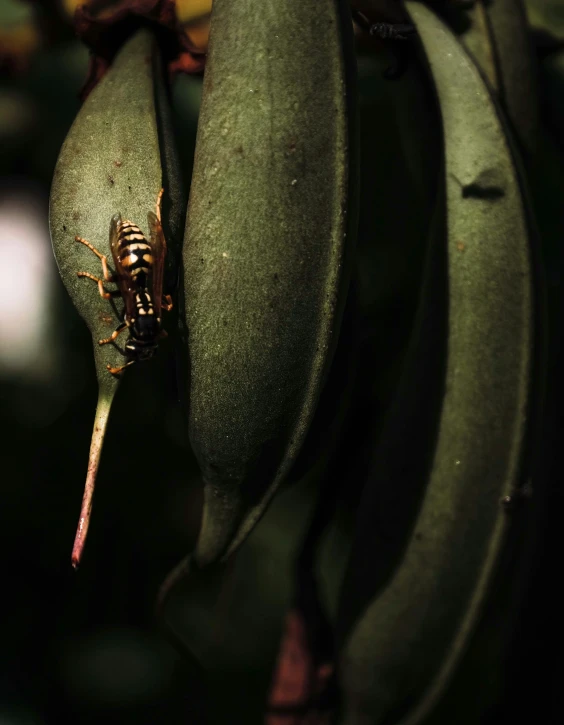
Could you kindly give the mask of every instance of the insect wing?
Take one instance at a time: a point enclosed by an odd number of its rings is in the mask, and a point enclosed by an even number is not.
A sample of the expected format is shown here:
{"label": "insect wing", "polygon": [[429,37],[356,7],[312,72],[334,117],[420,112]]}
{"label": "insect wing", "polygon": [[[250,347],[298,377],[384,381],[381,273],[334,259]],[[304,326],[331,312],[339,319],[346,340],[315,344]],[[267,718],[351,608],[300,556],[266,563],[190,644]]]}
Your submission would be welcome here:
{"label": "insect wing", "polygon": [[110,228],[109,239],[116,275],[116,281],[119,287],[125,306],[125,314],[128,319],[135,315],[135,303],[133,294],[130,287],[130,275],[120,262],[119,255],[119,247],[118,228],[121,221],[121,215],[117,214],[111,219]]}
{"label": "insect wing", "polygon": [[156,315],[160,318],[161,312],[163,289],[163,282],[164,262],[166,255],[167,247],[161,223],[157,217],[153,212],[149,212],[148,216],[148,220],[150,235],[150,244],[152,249],[153,263],[151,280],[153,301]]}

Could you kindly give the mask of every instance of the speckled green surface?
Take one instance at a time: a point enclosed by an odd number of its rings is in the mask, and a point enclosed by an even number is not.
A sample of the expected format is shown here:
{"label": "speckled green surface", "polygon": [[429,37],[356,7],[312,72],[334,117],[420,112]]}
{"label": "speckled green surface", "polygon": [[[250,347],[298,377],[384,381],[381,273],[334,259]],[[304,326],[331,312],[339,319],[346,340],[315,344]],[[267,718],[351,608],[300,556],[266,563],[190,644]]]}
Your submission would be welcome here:
{"label": "speckled green surface", "polygon": [[499,87],[499,70],[496,63],[495,50],[492,44],[492,38],[486,6],[483,0],[476,0],[474,6],[454,11],[461,14],[467,20],[467,26],[459,36],[465,47],[479,66],[493,89],[497,91]]}
{"label": "speckled green surface", "polygon": [[353,65],[350,21],[341,22],[340,15],[349,12],[344,2],[329,0],[312,4],[294,0],[272,0],[258,4],[249,0],[216,0],[213,7],[210,47],[205,80],[183,256],[190,369],[190,438],[205,476],[205,510],[196,559],[205,564],[234,549],[251,529],[294,460],[309,425],[336,339],[346,290],[355,201],[349,198],[354,156],[354,141],[349,114],[354,100],[347,86],[341,33],[345,34],[347,64]]}
{"label": "speckled green surface", "polygon": [[501,497],[512,495],[528,474],[523,465],[528,447],[527,422],[532,406],[533,346],[535,338],[531,244],[517,174],[496,109],[480,75],[450,31],[423,4],[407,3],[407,8],[418,29],[437,89],[444,126],[447,221],[448,323],[445,382],[431,469],[417,518],[399,565],[374,599],[366,607],[345,641],[341,667],[346,704],[342,724],[361,725],[396,722],[405,725],[423,722],[447,684],[481,612],[508,529],[508,516],[500,504]]}
{"label": "speckled green surface", "polygon": [[522,0],[496,0],[492,2],[477,0],[472,8],[450,10],[458,14],[462,27],[467,26],[459,37],[497,94],[510,120],[523,149],[530,155],[536,152],[539,119],[536,83],[537,70],[525,11]]}
{"label": "speckled green surface", "polygon": [[[99,278],[103,276],[101,262],[89,248],[75,241],[76,234],[86,239],[105,255],[111,268],[113,264],[109,243],[110,219],[118,212],[138,225],[147,233],[147,213],[154,210],[158,192],[162,185],[161,161],[155,111],[153,74],[154,44],[152,36],[146,31],[140,31],[125,44],[110,69],[82,106],[65,140],[56,165],[51,190],[49,222],[53,249],[62,279],[76,308],[91,332],[99,392],[88,464],[86,490],[94,486],[111,406],[121,379],[107,371],[107,365],[119,366],[127,361],[116,344],[99,346],[98,341],[109,336],[119,323],[124,301],[118,296],[113,301],[102,299],[94,281],[76,276],[78,271],[87,271]],[[127,336],[126,331],[116,341],[123,351]],[[114,283],[104,283],[107,289],[115,289]]]}
{"label": "speckled green surface", "polygon": [[[98,340],[109,336],[119,322],[118,314],[122,309],[122,299],[117,297],[115,311],[110,302],[100,297],[96,284],[89,279],[77,277],[77,271],[87,271],[97,276],[102,277],[100,261],[86,246],[75,242],[75,235],[84,237],[108,258],[109,265],[113,266],[109,244],[109,229],[111,217],[118,212],[138,225],[147,233],[147,213],[155,208],[156,198],[162,184],[161,162],[155,115],[152,65],[153,41],[149,32],[141,31],[125,44],[108,72],[84,103],[62,147],[53,178],[50,203],[50,226],[53,248],[62,279],[77,309],[92,333],[96,367],[100,390],[113,395],[119,381],[107,371],[106,365],[119,366],[126,360],[114,344],[99,346]],[[122,347],[125,342],[125,332],[117,339]]]}

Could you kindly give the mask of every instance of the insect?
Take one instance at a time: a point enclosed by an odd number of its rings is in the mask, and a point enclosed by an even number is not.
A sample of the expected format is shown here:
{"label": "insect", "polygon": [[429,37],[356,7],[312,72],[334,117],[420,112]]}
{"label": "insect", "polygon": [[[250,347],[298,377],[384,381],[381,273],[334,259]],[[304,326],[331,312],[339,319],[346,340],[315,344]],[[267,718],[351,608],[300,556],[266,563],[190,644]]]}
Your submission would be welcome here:
{"label": "insect", "polygon": [[351,12],[354,23],[360,30],[378,39],[387,46],[393,58],[393,62],[384,72],[384,77],[390,80],[400,78],[407,68],[410,51],[406,48],[402,47],[402,43],[396,41],[406,41],[416,36],[416,27],[411,24],[397,21],[401,14],[393,13],[394,22],[374,22],[352,2]]}
{"label": "insect", "polygon": [[[110,221],[109,242],[115,269],[115,274],[109,270],[106,257],[84,238],[76,236],[74,240],[87,246],[100,260],[102,265],[103,280],[86,271],[78,271],[76,276],[89,278],[97,283],[101,298],[108,299],[121,295],[125,305],[123,320],[109,337],[98,341],[100,345],[111,343],[125,330],[129,329],[129,338],[125,346],[126,356],[132,359],[120,367],[107,366],[110,373],[116,375],[136,362],[148,359],[156,354],[159,340],[167,335],[162,327],[161,309],[169,311],[173,306],[171,296],[162,294],[164,261],[167,249],[161,223],[161,200],[164,189],[160,189],[156,204],[156,213],[148,212],[149,240],[145,237],[138,226],[116,214]],[[109,291],[104,288],[104,281],[117,283],[119,289]]]}

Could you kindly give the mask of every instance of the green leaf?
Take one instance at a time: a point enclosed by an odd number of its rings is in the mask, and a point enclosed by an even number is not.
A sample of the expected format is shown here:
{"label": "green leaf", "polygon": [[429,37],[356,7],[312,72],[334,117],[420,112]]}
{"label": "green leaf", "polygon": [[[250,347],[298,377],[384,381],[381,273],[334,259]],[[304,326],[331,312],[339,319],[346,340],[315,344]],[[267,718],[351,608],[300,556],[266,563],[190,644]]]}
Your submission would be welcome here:
{"label": "green leaf", "polygon": [[217,0],[213,5],[210,45],[199,126],[184,249],[185,320],[188,337],[190,438],[201,467],[205,484],[205,508],[195,559],[201,566],[232,552],[252,529],[295,459],[309,427],[337,339],[346,292],[356,220],[356,140],[351,23],[347,3],[327,0],[313,4],[294,0],[261,5],[249,0]]}
{"label": "green leaf", "polygon": [[[117,212],[136,223],[147,233],[147,213],[154,210],[157,196],[163,182],[154,98],[153,57],[155,48],[152,36],[146,31],[139,31],[121,50],[110,69],[83,105],[62,147],[53,178],[50,203],[50,229],[53,248],[63,282],[76,308],[88,326],[93,338],[94,357],[99,386],[99,406],[104,422],[101,428],[99,413],[94,429],[87,486],[81,519],[84,526],[80,540],[84,543],[91,501],[88,494],[93,490],[108,415],[119,381],[106,367],[124,365],[125,357],[114,344],[99,345],[98,341],[109,336],[119,323],[124,304],[120,297],[115,298],[115,305],[101,297],[94,281],[76,276],[78,271],[86,271],[102,278],[102,264],[92,251],[74,240],[76,235],[85,238],[112,262],[109,241],[110,220]],[[108,289],[113,289],[114,285],[106,283]]]}
{"label": "green leaf", "polygon": [[[419,32],[437,91],[443,123],[445,148],[446,234],[439,230],[431,251],[419,330],[447,336],[414,362],[429,368],[422,380],[433,392],[433,400],[425,400],[425,390],[409,388],[409,379],[398,395],[393,426],[386,431],[371,481],[360,502],[357,534],[345,583],[341,619],[345,622],[340,668],[346,703],[342,722],[351,725],[395,722],[412,725],[423,722],[443,693],[478,622],[512,528],[502,501],[515,500],[530,474],[531,435],[537,416],[540,333],[536,318],[539,290],[532,261],[533,246],[519,174],[497,106],[479,72],[451,32],[423,5],[409,1],[406,7]],[[427,338],[420,336],[418,350],[423,353]]]}

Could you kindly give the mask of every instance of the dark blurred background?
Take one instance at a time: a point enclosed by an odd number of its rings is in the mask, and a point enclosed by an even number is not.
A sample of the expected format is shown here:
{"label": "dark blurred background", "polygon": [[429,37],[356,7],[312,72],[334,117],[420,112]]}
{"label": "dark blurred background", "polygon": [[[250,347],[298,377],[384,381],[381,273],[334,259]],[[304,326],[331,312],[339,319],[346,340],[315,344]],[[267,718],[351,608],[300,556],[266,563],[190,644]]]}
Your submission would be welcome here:
{"label": "dark blurred background", "polygon": [[[48,225],[49,189],[59,150],[80,107],[79,92],[87,74],[88,52],[74,37],[70,19],[75,1],[38,3],[0,0],[0,498],[0,725],[114,723],[202,723],[206,721],[260,723],[280,639],[284,614],[295,597],[294,561],[325,478],[311,473],[282,491],[229,570],[219,603],[212,611],[180,587],[168,613],[180,635],[184,631],[214,665],[205,679],[156,629],[153,612],[155,596],[166,573],[192,546],[198,529],[201,500],[198,469],[188,444],[176,388],[173,342],[163,344],[155,361],[128,370],[115,401],[103,454],[88,544],[80,571],[71,570],[70,555],[83,489],[97,393],[90,334],[75,312],[59,278],[50,245]],[[352,352],[343,359],[355,378],[351,393],[357,422],[343,445],[351,466],[338,469],[342,486],[319,552],[320,590],[330,620],[334,613],[365,459],[392,398],[414,318],[437,174],[440,140],[422,75],[413,67],[396,83],[381,77],[390,59],[363,46],[359,58],[362,147],[362,188],[358,270],[353,283]],[[525,711],[554,724],[558,713],[553,703],[563,668],[557,593],[562,551],[557,518],[562,510],[561,466],[547,461],[551,510],[537,555],[536,574],[517,634],[510,678],[492,672],[493,690],[482,722],[517,722]],[[554,154],[537,193],[549,270],[551,319],[560,322],[560,297],[563,179],[561,156],[564,139],[564,54],[547,50],[546,33],[552,17],[564,40],[564,20],[554,2],[547,22],[542,3],[530,3],[537,28],[543,111]],[[202,78],[178,77],[174,89],[176,121],[184,129],[180,151],[184,169],[191,167]],[[561,443],[559,330],[551,342],[552,419],[547,450],[556,451]],[[471,692],[487,667],[487,636],[466,666],[464,692]],[[493,628],[506,614],[499,611],[487,625]],[[519,709],[510,705],[520,691]],[[549,663],[559,654],[557,668]]]}

